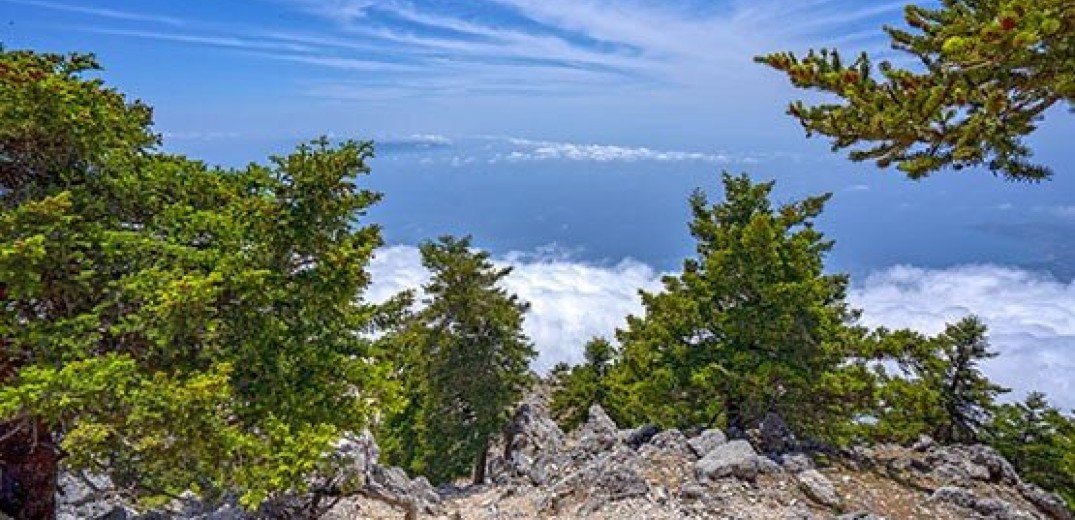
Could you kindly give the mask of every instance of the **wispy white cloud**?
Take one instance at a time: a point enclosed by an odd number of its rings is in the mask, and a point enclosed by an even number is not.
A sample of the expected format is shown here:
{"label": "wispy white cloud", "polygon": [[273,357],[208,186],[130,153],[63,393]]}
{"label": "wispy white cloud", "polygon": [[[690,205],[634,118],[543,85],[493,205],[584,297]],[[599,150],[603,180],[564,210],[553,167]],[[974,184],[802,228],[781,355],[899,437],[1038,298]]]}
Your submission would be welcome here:
{"label": "wispy white cloud", "polygon": [[1070,218],[1075,219],[1075,205],[1060,205],[1056,206],[1053,206],[1046,209],[1049,214],[1063,218]]}
{"label": "wispy white cloud", "polygon": [[241,134],[237,132],[211,131],[164,131],[160,133],[164,139],[169,141],[173,140],[192,141],[214,141],[228,139],[235,139],[241,137]]}
{"label": "wispy white cloud", "polygon": [[139,12],[125,11],[95,7],[92,7],[40,0],[2,0],[3,2],[38,7],[53,10],[84,14],[99,17],[126,21],[145,22],[175,26],[184,25],[184,20],[176,17],[146,14]]}
{"label": "wispy white cloud", "polygon": [[465,135],[450,137],[435,134],[377,139],[378,143],[386,146],[390,151],[397,147],[405,147],[410,151],[428,152],[421,159],[422,164],[447,164],[458,167],[480,161],[487,164],[553,161],[566,161],[608,163],[629,163],[656,162],[660,163],[751,164],[780,155],[773,153],[768,154],[666,150],[642,146],[631,146],[612,144],[595,144],[540,140],[494,135]]}
{"label": "wispy white cloud", "polygon": [[[589,79],[590,94],[641,83],[653,89],[681,88],[704,89],[733,80],[743,83],[761,77],[758,71],[745,77],[743,70],[759,69],[749,60],[754,55],[781,49],[830,44],[849,32],[847,25],[892,13],[898,2],[865,6],[849,1],[805,2],[806,6],[793,6],[773,0],[733,2],[729,8],[700,10],[675,2],[649,3],[628,0],[487,0],[487,4],[512,10],[529,23],[515,24],[430,9],[416,2],[403,0],[377,3],[362,0],[325,2],[290,0],[292,4],[332,21],[342,30],[366,42],[382,41],[393,46],[395,51],[428,65],[426,78],[449,82],[452,76],[438,74],[444,69],[464,63],[476,63],[484,74],[471,78],[471,84],[483,84],[501,88],[521,83],[540,84],[529,80],[527,72],[548,67],[575,71]],[[867,31],[857,31],[855,41],[873,50],[884,49],[882,32],[876,28],[871,39]],[[373,12],[383,12],[427,30],[374,22]],[[334,41],[342,47],[353,45],[342,38]]]}
{"label": "wispy white cloud", "polygon": [[378,4],[377,0],[298,0],[297,3],[316,13],[332,18],[341,23],[349,23],[364,18],[368,9]]}
{"label": "wispy white cloud", "polygon": [[[1069,376],[1075,372],[1075,282],[1062,282],[1035,272],[1002,266],[984,265],[932,269],[898,266],[880,271],[855,284],[849,295],[851,304],[864,310],[861,322],[867,326],[906,327],[928,334],[937,334],[948,324],[974,313],[988,325],[990,345],[1001,355],[985,363],[983,369],[993,380],[1014,390],[1012,398],[1018,398],[1032,390],[1043,390],[1059,406],[1075,409],[1075,381]],[[613,265],[594,265],[574,261],[567,255],[542,253],[526,255],[516,254],[497,259],[497,263],[515,268],[503,285],[531,304],[524,330],[534,341],[540,353],[534,367],[544,371],[559,361],[580,362],[584,343],[594,335],[611,337],[616,328],[624,326],[626,315],[643,313],[637,290],[659,291],[659,273],[645,264],[629,260]],[[418,287],[428,279],[416,247],[396,246],[379,250],[371,268],[374,280],[369,296],[379,302],[402,289]]]}
{"label": "wispy white cloud", "polygon": [[645,147],[629,147],[613,145],[583,144],[564,142],[540,141],[512,138],[508,142],[522,149],[503,154],[500,158],[507,161],[528,161],[561,160],[605,162],[636,162],[641,161],[727,163],[732,161],[727,155],[721,154],[697,152],[656,150]]}
{"label": "wispy white cloud", "polygon": [[[320,30],[285,28],[265,23],[239,27],[216,20],[199,23],[146,14],[85,7],[42,0],[2,0],[129,21],[186,26],[183,32],[167,32],[146,28],[88,26],[75,29],[94,33],[254,51],[257,56],[354,73],[350,76],[313,81],[307,93],[336,100],[360,101],[407,97],[453,97],[496,94],[522,97],[586,95],[605,96],[611,88],[625,94],[634,89],[646,92],[722,92],[733,83],[739,91],[749,84],[766,85],[768,72],[751,62],[751,56],[767,52],[846,42],[845,33],[869,50],[884,50],[882,31],[851,30],[856,23],[892,12],[896,3],[864,5],[848,0],[801,2],[792,6],[776,0],[733,2],[721,9],[703,9],[680,2],[647,3],[634,0],[483,0],[470,5],[492,12],[508,10],[514,17],[477,16],[419,0],[277,0],[277,5],[306,12],[325,26]],[[373,71],[391,74],[391,82],[362,73]]]}
{"label": "wispy white cloud", "polygon": [[449,146],[454,143],[453,139],[444,135],[436,134],[412,134],[407,136],[397,137],[387,137],[380,140],[383,143],[392,143],[435,146],[439,147],[444,146]]}
{"label": "wispy white cloud", "polygon": [[313,49],[300,44],[275,42],[257,39],[226,35],[213,35],[132,29],[92,27],[80,27],[79,30],[91,33],[175,42],[182,43],[223,47],[255,51],[262,50],[300,52],[307,52]]}

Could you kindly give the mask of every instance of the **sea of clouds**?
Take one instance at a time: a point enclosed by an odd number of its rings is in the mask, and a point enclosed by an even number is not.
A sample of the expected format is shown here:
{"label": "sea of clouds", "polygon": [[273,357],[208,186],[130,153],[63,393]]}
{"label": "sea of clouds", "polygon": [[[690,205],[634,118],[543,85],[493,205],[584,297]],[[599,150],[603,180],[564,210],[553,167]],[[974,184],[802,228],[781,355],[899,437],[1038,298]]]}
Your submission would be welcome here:
{"label": "sea of clouds", "polygon": [[[907,327],[932,335],[942,330],[946,324],[973,313],[988,325],[991,345],[1000,355],[984,364],[984,370],[993,380],[1012,389],[1011,398],[1020,398],[1031,389],[1045,391],[1053,403],[1066,409],[1075,408],[1075,287],[1075,282],[1064,282],[1036,272],[995,265],[973,265],[933,269],[894,265],[855,282],[848,297],[852,305],[863,310],[861,322],[868,326]],[[598,265],[577,261],[564,254],[511,254],[494,260],[499,265],[512,267],[512,272],[504,282],[504,288],[531,304],[524,328],[540,352],[533,367],[541,373],[560,361],[580,362],[584,343],[593,336],[611,337],[627,315],[643,313],[638,290],[659,291],[661,274],[648,265],[628,259],[612,265]],[[416,247],[395,246],[380,249],[370,267],[374,282],[367,295],[371,301],[381,301],[402,290],[420,287],[428,278]]]}

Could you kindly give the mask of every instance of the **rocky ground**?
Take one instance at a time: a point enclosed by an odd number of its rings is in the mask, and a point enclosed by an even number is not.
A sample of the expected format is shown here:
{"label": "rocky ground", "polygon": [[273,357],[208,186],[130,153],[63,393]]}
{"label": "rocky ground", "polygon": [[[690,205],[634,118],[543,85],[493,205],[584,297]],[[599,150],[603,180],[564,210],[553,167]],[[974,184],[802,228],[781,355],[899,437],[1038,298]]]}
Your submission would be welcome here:
{"label": "rocky ground", "polygon": [[[498,445],[489,461],[490,483],[480,486],[434,488],[424,479],[410,479],[401,469],[381,467],[367,455],[373,452],[368,436],[342,443],[338,454],[351,464],[352,476],[366,481],[362,495],[340,499],[324,516],[330,520],[426,518],[449,519],[571,518],[616,519],[939,519],[1074,519],[1058,498],[1022,481],[1007,461],[987,446],[940,446],[925,438],[912,446],[879,446],[836,452],[806,451],[779,419],[772,416],[741,439],[730,439],[720,430],[708,430],[689,438],[677,430],[662,431],[649,427],[621,431],[598,406],[591,409],[588,422],[576,431],[565,435],[550,418],[542,395],[534,395],[521,405],[511,425],[510,450]],[[239,520],[251,518],[232,506],[203,511],[193,502],[178,510],[138,514],[118,502],[95,498],[86,484],[65,475],[62,519],[97,518],[112,520]],[[302,497],[272,505],[260,517],[296,518],[295,505],[304,502]]]}

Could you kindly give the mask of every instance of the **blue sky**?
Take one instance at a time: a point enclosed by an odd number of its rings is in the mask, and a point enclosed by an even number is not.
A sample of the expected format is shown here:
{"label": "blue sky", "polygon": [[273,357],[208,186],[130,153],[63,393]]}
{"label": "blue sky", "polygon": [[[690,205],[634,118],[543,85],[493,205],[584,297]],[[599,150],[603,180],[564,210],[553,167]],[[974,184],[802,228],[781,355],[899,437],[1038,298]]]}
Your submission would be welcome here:
{"label": "blue sky", "polygon": [[[382,224],[398,265],[378,264],[382,280],[419,281],[412,245],[442,233],[473,233],[477,243],[518,268],[516,289],[541,303],[529,322],[547,363],[576,358],[585,335],[610,332],[627,312],[638,312],[633,290],[676,268],[694,250],[686,231],[686,195],[697,186],[718,194],[718,173],[724,169],[778,181],[777,198],[784,201],[821,192],[835,193],[820,225],[838,243],[828,266],[854,274],[858,299],[874,322],[931,329],[970,311],[983,315],[996,331],[994,342],[1010,361],[994,370],[1010,385],[1026,390],[1025,368],[1034,366],[1052,394],[1075,394],[1064,373],[1075,368],[1075,160],[1071,154],[1075,119],[1064,106],[1051,111],[1031,141],[1037,159],[1054,169],[1055,179],[1039,185],[1008,183],[984,171],[945,172],[918,182],[831,154],[825,141],[805,138],[797,123],[783,114],[787,100],[804,96],[777,74],[750,61],[764,52],[832,46],[907,63],[887,48],[881,25],[900,25],[903,1],[805,0],[706,1],[698,0],[330,0],[104,1],[0,0],[0,41],[8,48],[96,52],[110,84],[151,104],[167,149],[228,165],[257,161],[317,135],[377,140],[379,151],[369,183],[387,195],[370,217]],[[960,285],[938,296],[922,283],[960,279]]]}

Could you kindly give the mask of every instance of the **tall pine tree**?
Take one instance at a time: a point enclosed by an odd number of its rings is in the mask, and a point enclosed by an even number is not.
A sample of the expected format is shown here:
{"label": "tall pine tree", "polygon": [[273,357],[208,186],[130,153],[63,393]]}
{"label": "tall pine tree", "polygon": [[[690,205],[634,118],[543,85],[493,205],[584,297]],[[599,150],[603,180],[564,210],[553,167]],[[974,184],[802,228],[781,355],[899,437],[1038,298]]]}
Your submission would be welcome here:
{"label": "tall pine tree", "polygon": [[618,332],[623,354],[611,373],[618,410],[630,423],[652,422],[666,426],[729,425],[741,427],[754,426],[767,412],[775,412],[804,429],[809,423],[824,422],[823,404],[811,394],[825,373],[836,369],[844,358],[840,339],[853,315],[844,302],[847,277],[823,273],[823,258],[833,245],[812,225],[829,196],[812,197],[775,208],[769,201],[774,183],[753,183],[747,176],[723,175],[725,201],[711,205],[700,191],[689,199],[694,218],[689,227],[697,243],[697,256],[684,262],[682,275],[664,277],[664,292],[642,294],[645,316],[628,318],[628,327]]}
{"label": "tall pine tree", "polygon": [[372,152],[371,143],[312,143],[269,163],[236,170],[213,169],[200,162],[156,151],[149,108],[83,75],[98,67],[91,55],[64,56],[0,50],[0,317],[0,511],[20,519],[52,518],[59,453],[70,468],[107,472],[123,493],[146,499],[192,491],[211,497],[234,492],[250,507],[279,492],[301,489],[341,430],[360,428],[388,395],[387,379],[372,344],[357,333],[371,327],[377,309],[360,301],[369,279],[365,267],[380,239],[378,228],[359,220],[379,196],[358,186]]}
{"label": "tall pine tree", "polygon": [[487,252],[471,249],[471,239],[447,236],[420,246],[423,265],[433,274],[425,289],[425,307],[417,313],[396,343],[404,348],[410,372],[402,376],[410,389],[409,403],[400,416],[389,418],[387,433],[393,437],[413,440],[413,445],[396,441],[392,458],[426,475],[434,482],[446,482],[469,473],[475,482],[484,482],[486,455],[492,436],[499,433],[509,417],[511,408],[521,397],[530,380],[529,363],[537,352],[522,332],[523,316],[528,306],[498,285],[512,269],[494,267]]}
{"label": "tall pine tree", "polygon": [[863,428],[872,438],[901,442],[910,440],[922,434],[927,434],[942,442],[972,443],[982,441],[985,428],[991,420],[997,397],[1008,390],[990,381],[981,371],[980,363],[996,356],[989,348],[984,324],[977,317],[971,316],[947,326],[943,332],[931,338],[910,331],[880,332],[880,347],[875,354],[875,360],[894,362],[900,369],[891,373],[883,365],[877,366],[876,402],[869,412],[877,421]]}
{"label": "tall pine tree", "polygon": [[986,335],[986,327],[978,318],[971,316],[947,326],[943,332],[932,340],[939,356],[928,358],[919,368],[919,373],[923,380],[935,390],[942,413],[940,420],[934,426],[934,437],[946,442],[978,442],[991,418],[997,396],[1009,390],[991,382],[981,371],[980,363],[998,355],[990,350]]}
{"label": "tall pine tree", "polygon": [[1069,507],[1075,509],[1075,417],[1065,415],[1055,408],[1049,405],[1044,394],[1032,391],[1022,403],[1003,404],[997,408],[993,419],[988,429],[988,439],[991,445],[1003,454],[1017,469],[1022,477],[1064,497]]}

